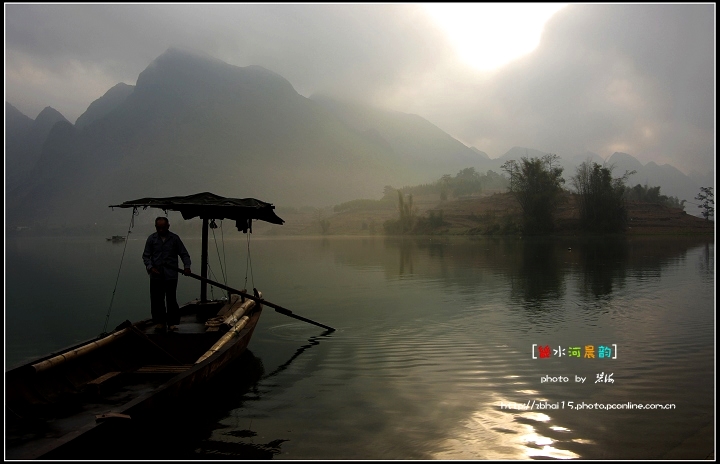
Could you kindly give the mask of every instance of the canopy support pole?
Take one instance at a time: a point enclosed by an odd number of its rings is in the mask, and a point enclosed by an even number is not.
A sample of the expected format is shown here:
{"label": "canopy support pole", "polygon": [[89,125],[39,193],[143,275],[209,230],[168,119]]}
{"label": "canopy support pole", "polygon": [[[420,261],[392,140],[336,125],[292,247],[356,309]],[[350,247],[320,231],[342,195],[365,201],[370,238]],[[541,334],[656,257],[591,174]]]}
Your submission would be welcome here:
{"label": "canopy support pole", "polygon": [[201,303],[207,302],[207,286],[208,262],[208,229],[209,223],[207,218],[203,218],[202,233],[202,244],[201,267],[201,275],[204,280],[201,281]]}

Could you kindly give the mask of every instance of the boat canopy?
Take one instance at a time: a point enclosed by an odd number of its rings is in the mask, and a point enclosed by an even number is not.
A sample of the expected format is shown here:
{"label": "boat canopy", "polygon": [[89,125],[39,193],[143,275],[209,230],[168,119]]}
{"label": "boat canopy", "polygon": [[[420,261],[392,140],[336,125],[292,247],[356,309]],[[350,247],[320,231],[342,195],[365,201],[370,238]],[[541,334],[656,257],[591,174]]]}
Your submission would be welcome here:
{"label": "boat canopy", "polygon": [[285,222],[275,214],[273,205],[253,198],[240,199],[223,197],[207,192],[192,195],[158,198],[145,198],[125,202],[119,205],[110,205],[111,208],[134,208],[133,215],[138,207],[145,209],[151,207],[157,208],[167,211],[179,211],[185,220],[199,217],[203,220],[202,229],[201,279],[201,294],[200,301],[204,304],[207,300],[208,240],[208,228],[211,221],[216,220],[228,219],[235,220],[237,229],[243,233],[252,232],[252,219],[260,220],[275,224],[281,225]]}
{"label": "boat canopy", "polygon": [[253,219],[265,221],[274,224],[281,225],[285,222],[274,213],[274,205],[252,198],[239,199],[222,197],[208,192],[204,192],[192,195],[157,198],[142,198],[137,200],[127,201],[119,205],[110,205],[110,207],[128,208],[151,207],[162,209],[166,211],[179,211],[185,220],[197,217],[207,220],[218,219],[218,220],[227,219],[235,220],[238,230],[247,231]]}

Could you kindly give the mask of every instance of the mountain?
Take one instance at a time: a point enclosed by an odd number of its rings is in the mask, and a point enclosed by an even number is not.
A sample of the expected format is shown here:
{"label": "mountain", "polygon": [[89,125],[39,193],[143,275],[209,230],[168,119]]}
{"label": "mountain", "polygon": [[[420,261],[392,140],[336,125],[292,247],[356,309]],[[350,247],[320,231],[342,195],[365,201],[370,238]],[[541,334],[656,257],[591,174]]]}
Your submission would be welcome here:
{"label": "mountain", "polygon": [[621,175],[625,172],[635,171],[639,172],[642,171],[643,167],[639,160],[628,154],[619,152],[614,152],[607,161],[607,165],[614,166],[614,173],[617,175]]}
{"label": "mountain", "polygon": [[[479,172],[485,172],[488,170],[492,170],[498,173],[506,174],[502,170],[502,165],[508,161],[513,160],[520,162],[523,157],[530,159],[531,158],[541,158],[549,153],[531,148],[515,146],[502,155],[496,158],[482,157],[475,166]],[[561,164],[563,164],[565,160],[561,160]]]}
{"label": "mountain", "polygon": [[596,163],[602,165],[605,163],[605,160],[597,154],[593,152],[586,151],[582,153],[571,156],[568,158],[568,162],[578,166],[584,162],[588,161]]}
{"label": "mountain", "polygon": [[33,125],[34,121],[30,118],[22,113],[10,103],[6,101],[5,122],[5,165],[6,181],[9,178],[11,184],[16,182],[15,178],[27,171],[32,167],[32,160],[28,159],[25,153],[25,148],[28,143],[28,135]]}
{"label": "mountain", "polygon": [[[560,157],[559,163],[563,168],[563,176],[566,182],[564,187],[571,188],[571,177],[575,175],[576,169],[582,162],[589,160],[598,164],[613,167],[613,177],[621,177],[625,172],[636,171],[627,179],[626,186],[633,186],[638,184],[650,186],[661,186],[661,195],[674,196],[681,200],[692,201],[699,191],[700,186],[714,185],[714,178],[711,173],[705,176],[696,175],[695,177],[687,176],[673,166],[666,164],[661,165],[651,162],[644,165],[634,157],[626,153],[616,152],[606,160],[591,151],[564,158]],[[547,153],[539,150],[523,147],[514,147],[500,157],[480,164],[480,171],[491,169],[499,171],[500,167],[504,162],[513,159],[519,162],[522,157],[532,158],[541,157]],[[688,205],[685,210],[690,214],[700,215],[694,206]]]}
{"label": "mountain", "polygon": [[[14,222],[62,225],[93,222],[125,222],[109,212],[108,205],[142,197],[183,195],[207,191],[230,197],[255,197],[281,206],[330,205],[358,198],[378,198],[386,185],[415,184],[439,177],[450,166],[468,167],[479,155],[420,117],[401,113],[362,113],[358,108],[357,122],[369,114],[377,115],[383,124],[362,126],[341,118],[320,102],[300,96],[284,77],[258,66],[236,67],[204,54],[171,48],[151,63],[139,76],[133,89],[118,85],[92,104],[75,125],[59,121],[47,136],[36,167],[23,187],[9,201],[8,215]],[[431,157],[433,151],[444,157],[439,161]]]}
{"label": "mountain", "polygon": [[[650,186],[661,186],[660,194],[674,196],[681,200],[692,201],[699,190],[699,185],[676,168],[667,164],[659,165],[654,162],[650,162],[644,165],[638,160],[629,154],[616,152],[608,159],[607,164],[614,167],[613,174],[617,177],[622,175],[626,172],[637,171],[629,176],[626,185],[631,187],[638,184]],[[685,208],[691,214],[697,213],[691,208]]]}
{"label": "mountain", "polygon": [[91,123],[105,116],[125,101],[125,100],[134,90],[134,86],[121,83],[119,83],[106,92],[102,97],[92,102],[86,111],[76,120],[75,127],[81,129]]}
{"label": "mountain", "polygon": [[[659,165],[653,162],[649,162],[640,169],[637,174],[630,176],[627,185],[632,186],[639,184],[651,186],[661,186],[660,193],[664,195],[673,196],[695,203],[694,197],[699,191],[700,185],[673,166],[667,164]],[[697,215],[698,214],[690,204],[686,209],[691,214]]]}
{"label": "mountain", "polygon": [[712,171],[704,173],[700,173],[696,171],[692,171],[688,176],[696,185],[705,187],[710,186],[714,186],[715,183],[714,172]]}
{"label": "mountain", "polygon": [[407,171],[408,175],[397,179],[394,185],[399,186],[410,183],[420,175],[419,182],[430,182],[440,177],[439,173],[454,174],[461,169],[476,165],[481,159],[489,159],[485,153],[469,148],[425,119],[417,115],[379,109],[355,102],[342,101],[321,95],[314,95],[309,98],[329,111],[351,130],[386,148],[390,148]]}
{"label": "mountain", "polygon": [[6,171],[6,191],[12,191],[25,182],[37,163],[41,155],[43,146],[55,124],[59,122],[68,122],[66,118],[56,110],[48,106],[41,111],[35,121],[23,114],[8,102],[6,102],[6,144],[5,149]]}
{"label": "mountain", "polygon": [[539,158],[549,153],[545,152],[535,149],[515,146],[499,157],[494,160],[497,162],[503,163],[506,161],[515,160],[519,162],[523,157],[530,158]]}
{"label": "mountain", "polygon": [[478,155],[479,155],[482,160],[490,160],[489,156],[485,152],[481,151],[480,150],[473,146],[469,148]]}
{"label": "mountain", "polygon": [[[282,207],[327,206],[359,198],[379,198],[387,184],[397,187],[430,182],[468,167],[499,172],[503,161],[547,154],[530,148],[514,147],[498,159],[490,159],[477,148],[469,148],[420,116],[317,96],[303,98],[284,77],[259,66],[236,67],[208,55],[171,48],[154,60],[138,77],[136,86],[116,85],[88,107],[75,126],[50,107],[44,109],[33,122],[6,102],[6,224],[60,226],[91,223],[126,224],[126,218],[110,211],[108,205],[143,197],[184,195],[208,191],[227,197],[255,197]],[[671,166],[643,165],[630,155],[615,153],[609,161],[618,163],[617,174],[626,167],[637,169],[638,182],[652,186],[662,180],[662,194],[691,199],[686,193],[693,182]],[[573,173],[579,159],[562,160],[567,180]]]}
{"label": "mountain", "polygon": [[48,135],[53,126],[58,122],[69,122],[60,112],[49,106],[43,109],[35,119],[29,135],[41,145],[44,140]]}
{"label": "mountain", "polygon": [[8,102],[6,102],[5,121],[5,133],[6,137],[21,138],[26,135],[33,123],[32,119],[22,113],[18,109]]}

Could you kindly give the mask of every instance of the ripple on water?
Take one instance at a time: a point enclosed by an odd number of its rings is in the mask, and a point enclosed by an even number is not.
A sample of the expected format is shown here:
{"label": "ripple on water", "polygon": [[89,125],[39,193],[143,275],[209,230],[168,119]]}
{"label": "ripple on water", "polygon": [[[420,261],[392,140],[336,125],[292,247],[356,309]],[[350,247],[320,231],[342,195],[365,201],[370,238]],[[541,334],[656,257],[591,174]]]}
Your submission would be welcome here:
{"label": "ripple on water", "polygon": [[[441,245],[379,239],[375,240],[268,240],[256,242],[253,256],[263,256],[255,270],[255,280],[273,284],[266,290],[271,301],[287,302],[297,313],[337,328],[331,335],[316,327],[269,313],[262,318],[249,347],[267,369],[257,383],[235,396],[210,438],[199,438],[198,447],[225,457],[235,457],[250,445],[261,444],[257,456],[304,459],[481,459],[654,458],[712,418],[714,375],[714,272],[706,252],[685,247],[572,239],[572,255],[552,241],[511,240],[443,241]],[[50,273],[75,259],[80,270],[118,257],[87,252],[85,244],[69,245],[54,267],[27,251],[6,260],[16,272],[8,286],[8,349],[29,350],[26,338],[12,335],[30,319],[53,321],[53,296],[32,298],[40,303],[32,309],[23,296],[34,294],[40,286],[77,287],[69,273]],[[676,412],[535,410],[501,408],[501,404],[525,404],[529,401],[677,402]],[[569,359],[532,360],[530,354],[533,342],[556,345],[616,343],[619,357],[604,364]],[[569,385],[539,383],[542,374],[588,376],[587,384]],[[591,384],[597,371],[614,372],[614,385]],[[142,268],[134,289],[145,284]],[[234,250],[244,256],[241,240]],[[144,292],[136,306],[147,304]],[[51,253],[56,243],[42,250]]]}

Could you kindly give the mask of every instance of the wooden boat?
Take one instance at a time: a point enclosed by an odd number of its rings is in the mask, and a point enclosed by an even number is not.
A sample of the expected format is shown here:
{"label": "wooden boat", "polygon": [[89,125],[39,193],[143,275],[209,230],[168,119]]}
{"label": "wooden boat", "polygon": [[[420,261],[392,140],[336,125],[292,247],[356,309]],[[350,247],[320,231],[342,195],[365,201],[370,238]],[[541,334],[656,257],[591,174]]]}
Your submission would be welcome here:
{"label": "wooden boat", "polygon": [[7,371],[5,376],[6,432],[6,459],[51,459],[72,456],[73,450],[116,433],[119,427],[128,427],[208,381],[245,351],[260,317],[264,301],[261,294],[231,294],[230,299],[212,301],[207,299],[207,273],[208,224],[215,219],[235,218],[238,230],[251,231],[251,220],[257,219],[279,224],[284,222],[274,214],[272,205],[252,199],[233,199],[205,193],[187,197],[147,198],[114,206],[125,208],[151,207],[180,211],[185,219],[200,216],[203,221],[203,234],[201,264],[203,277],[193,276],[201,280],[201,297],[181,307],[181,321],[176,332],[156,332],[151,318],[137,322],[125,321],[113,331],[40,358]]}
{"label": "wooden boat", "polygon": [[125,236],[115,235],[111,237],[106,239],[107,241],[118,242],[122,242],[126,240],[126,238]]}

